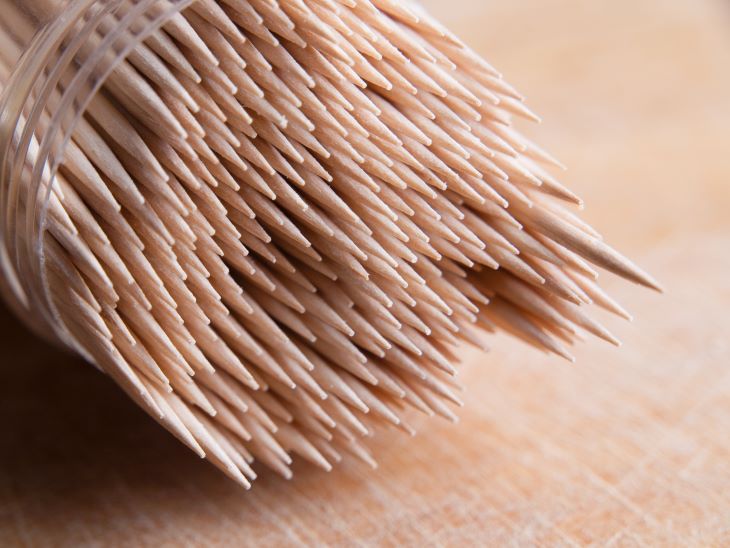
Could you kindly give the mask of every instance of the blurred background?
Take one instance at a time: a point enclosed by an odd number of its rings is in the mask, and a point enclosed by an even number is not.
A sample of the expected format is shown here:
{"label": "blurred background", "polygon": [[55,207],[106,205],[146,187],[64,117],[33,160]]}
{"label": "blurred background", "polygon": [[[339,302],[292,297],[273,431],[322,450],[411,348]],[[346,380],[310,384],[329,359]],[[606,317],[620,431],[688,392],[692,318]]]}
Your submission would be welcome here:
{"label": "blurred background", "polygon": [[108,380],[76,358],[34,340],[6,311],[0,311],[0,417],[0,544],[214,544],[218,543],[315,544],[481,544],[555,545],[728,544],[730,540],[730,134],[730,5],[726,0],[426,0],[429,9],[502,72],[545,122],[523,129],[570,167],[562,178],[587,204],[583,215],[613,244],[664,283],[668,291],[662,297],[609,278],[606,287],[636,316],[633,324],[602,317],[624,344],[620,350],[593,340],[575,349],[577,365],[550,358],[506,338],[492,338],[489,356],[469,351],[461,379],[467,388],[459,425],[415,420],[420,433],[412,439],[396,432],[380,432],[371,446],[381,466],[376,472],[352,460],[326,474],[299,462],[290,483],[266,472],[247,494],[207,464],[200,461],[147,417]]}

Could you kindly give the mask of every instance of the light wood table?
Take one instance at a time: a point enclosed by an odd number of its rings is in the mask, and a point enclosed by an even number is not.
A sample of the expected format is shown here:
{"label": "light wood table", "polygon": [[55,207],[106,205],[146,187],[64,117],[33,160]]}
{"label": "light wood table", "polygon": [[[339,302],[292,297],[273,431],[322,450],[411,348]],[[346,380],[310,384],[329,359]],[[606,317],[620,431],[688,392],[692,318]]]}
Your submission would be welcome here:
{"label": "light wood table", "polygon": [[240,490],[208,464],[201,462],[136,408],[110,381],[75,358],[34,341],[8,314],[1,315],[0,417],[0,545],[152,545],[280,544],[619,545],[729,545],[730,539],[730,134],[730,5],[724,0],[475,0],[429,1],[428,6],[501,69],[527,95],[546,123],[529,131],[571,167],[564,179],[587,200],[586,218],[669,288],[663,298],[609,278],[605,282],[636,316],[633,325],[607,319],[608,325],[626,344],[619,350],[592,340],[576,349],[577,365],[544,356],[506,338],[495,339],[489,356],[469,352],[462,376],[467,388],[460,424],[416,420],[420,433],[412,439],[394,432],[378,435],[371,445],[381,464],[378,472],[351,461],[328,474],[299,463],[289,483],[265,471],[250,493]]}

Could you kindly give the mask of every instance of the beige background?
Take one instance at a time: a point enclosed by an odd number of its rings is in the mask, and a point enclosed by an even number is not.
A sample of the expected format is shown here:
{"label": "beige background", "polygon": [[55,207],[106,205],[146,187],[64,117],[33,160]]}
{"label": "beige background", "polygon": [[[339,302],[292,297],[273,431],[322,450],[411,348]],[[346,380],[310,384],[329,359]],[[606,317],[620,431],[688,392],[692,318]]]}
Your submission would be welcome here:
{"label": "beige background", "polygon": [[507,75],[546,122],[528,130],[571,167],[564,179],[587,200],[585,216],[611,241],[658,277],[670,290],[663,298],[609,278],[606,283],[637,318],[632,325],[606,318],[609,326],[626,344],[619,350],[594,340],[576,349],[577,366],[547,357],[504,338],[493,340],[494,351],[486,356],[470,353],[462,377],[468,387],[459,425],[416,420],[421,433],[411,440],[396,432],[379,435],[372,445],[381,465],[377,472],[351,461],[328,474],[299,463],[291,483],[264,471],[251,492],[242,492],[212,467],[194,457],[129,402],[110,381],[76,359],[36,342],[6,314],[0,314],[0,417],[0,544],[161,544],[288,543],[371,544],[718,545],[730,543],[730,99],[730,4],[725,0],[429,0],[428,6]]}

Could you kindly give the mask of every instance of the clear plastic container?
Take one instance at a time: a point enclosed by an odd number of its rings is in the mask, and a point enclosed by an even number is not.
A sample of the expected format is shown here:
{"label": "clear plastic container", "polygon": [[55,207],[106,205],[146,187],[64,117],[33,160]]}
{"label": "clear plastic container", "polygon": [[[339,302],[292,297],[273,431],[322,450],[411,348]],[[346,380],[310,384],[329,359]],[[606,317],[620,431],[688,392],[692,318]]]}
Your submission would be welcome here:
{"label": "clear plastic container", "polygon": [[75,341],[64,326],[49,294],[44,269],[44,231],[53,192],[59,192],[53,183],[56,170],[62,160],[65,147],[88,103],[110,73],[133,48],[194,0],[0,0],[0,293],[13,310],[35,331],[46,338],[66,345],[85,355],[83,347]]}

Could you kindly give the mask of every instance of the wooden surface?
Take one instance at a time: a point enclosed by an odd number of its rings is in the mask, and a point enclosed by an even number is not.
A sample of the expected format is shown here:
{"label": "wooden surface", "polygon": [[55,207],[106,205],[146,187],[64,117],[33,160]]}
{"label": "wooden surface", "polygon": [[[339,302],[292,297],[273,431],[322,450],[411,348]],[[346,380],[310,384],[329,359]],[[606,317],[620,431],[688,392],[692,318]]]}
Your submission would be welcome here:
{"label": "wooden surface", "polygon": [[381,465],[378,472],[351,461],[328,474],[299,463],[290,483],[264,471],[251,492],[244,492],[204,462],[198,460],[139,410],[107,379],[77,359],[36,342],[8,314],[0,314],[0,417],[0,545],[334,544],[541,545],[730,545],[730,144],[730,4],[725,0],[451,0],[425,3],[507,75],[525,93],[546,122],[530,132],[571,167],[564,179],[588,201],[584,217],[664,283],[669,291],[663,298],[608,278],[606,283],[637,318],[632,325],[607,318],[608,326],[625,341],[620,350],[593,340],[576,350],[577,366],[544,356],[503,337],[492,341],[494,351],[486,356],[470,353],[461,377],[468,388],[459,425],[422,419],[415,439],[386,431],[371,443]]}

